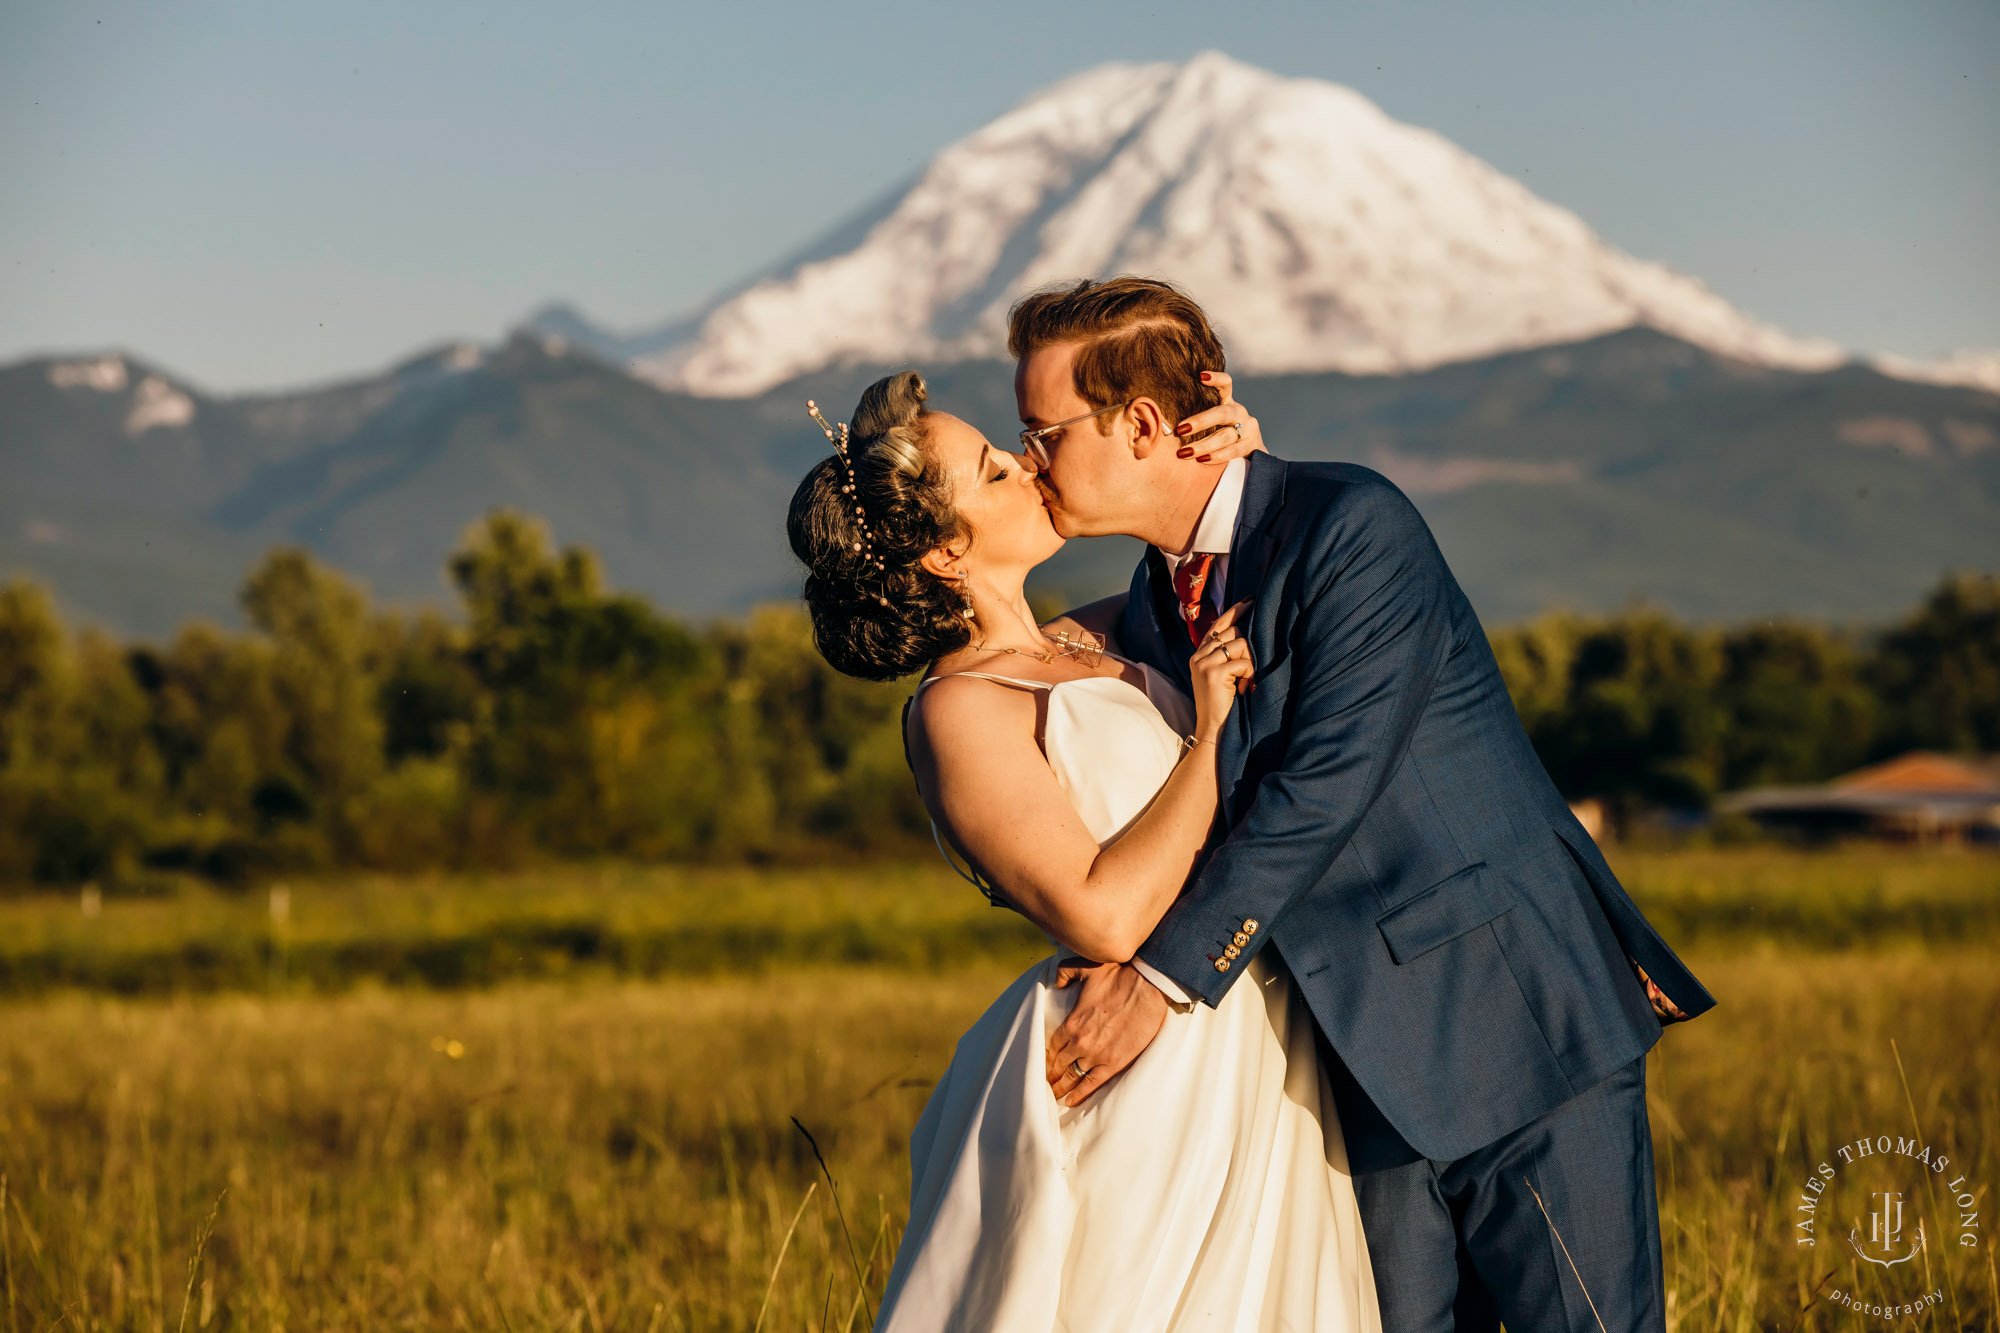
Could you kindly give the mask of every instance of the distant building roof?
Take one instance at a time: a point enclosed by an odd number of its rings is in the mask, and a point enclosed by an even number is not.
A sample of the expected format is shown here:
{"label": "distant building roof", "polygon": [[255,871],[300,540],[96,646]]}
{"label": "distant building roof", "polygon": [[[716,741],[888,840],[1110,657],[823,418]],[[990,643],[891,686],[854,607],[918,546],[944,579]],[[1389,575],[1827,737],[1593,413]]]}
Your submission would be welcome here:
{"label": "distant building roof", "polygon": [[1989,767],[1943,754],[1918,751],[1844,775],[1828,784],[1833,790],[1857,792],[1988,795],[2000,800],[2000,776]]}
{"label": "distant building roof", "polygon": [[1928,829],[2000,827],[2000,770],[1983,763],[1930,752],[1913,752],[1814,787],[1767,787],[1731,794],[1718,802],[1722,810],[1770,820],[1813,824]]}

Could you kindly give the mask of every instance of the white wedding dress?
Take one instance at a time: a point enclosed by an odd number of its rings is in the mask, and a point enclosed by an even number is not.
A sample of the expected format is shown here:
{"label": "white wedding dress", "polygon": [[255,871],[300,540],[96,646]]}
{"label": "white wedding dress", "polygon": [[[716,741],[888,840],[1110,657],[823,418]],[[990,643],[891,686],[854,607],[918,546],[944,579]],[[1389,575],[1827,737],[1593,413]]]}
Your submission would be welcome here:
{"label": "white wedding dress", "polygon": [[[1373,1280],[1342,1137],[1311,1023],[1288,974],[1269,949],[1260,952],[1219,1005],[1171,1015],[1149,1049],[1080,1108],[1062,1108],[1045,1079],[1044,1044],[1075,1003],[1076,987],[1056,989],[1057,955],[1018,977],[963,1037],[913,1133],[911,1213],[875,1328],[895,1333],[977,1330],[981,1333],[1185,1333],[1375,1333],[1380,1327]],[[1100,844],[1114,838],[1147,806],[1176,764],[1192,707],[1172,684],[1145,668],[1146,690],[1110,676],[1048,684],[986,676],[1011,687],[1048,691],[1043,745],[1051,767]]]}

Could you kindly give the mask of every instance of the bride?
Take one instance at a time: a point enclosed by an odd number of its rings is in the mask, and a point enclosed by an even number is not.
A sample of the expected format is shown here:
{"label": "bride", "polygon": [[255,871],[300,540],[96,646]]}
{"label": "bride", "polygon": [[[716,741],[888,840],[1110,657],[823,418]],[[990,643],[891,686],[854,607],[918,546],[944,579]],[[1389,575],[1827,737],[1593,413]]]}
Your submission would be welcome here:
{"label": "bride", "polygon": [[1195,650],[1192,701],[1153,670],[1100,651],[1076,619],[1038,625],[1022,591],[1026,574],[1061,548],[1030,467],[954,416],[928,408],[922,377],[906,371],[875,382],[793,498],[788,521],[820,652],[844,674],[883,681],[925,671],[906,722],[912,767],[939,829],[984,876],[983,888],[1042,928],[1060,949],[1019,977],[964,1036],[913,1133],[911,1211],[876,1326],[883,1330],[1270,1330],[1378,1330],[1372,1277],[1341,1132],[1309,1017],[1273,950],[1261,950],[1218,1005],[1175,1012],[1137,1062],[1098,1087],[1075,1062],[1052,1068],[1048,1042],[1073,1005],[1076,960],[1129,961],[1191,876],[1219,807],[1215,738],[1253,668],[1231,609]]}

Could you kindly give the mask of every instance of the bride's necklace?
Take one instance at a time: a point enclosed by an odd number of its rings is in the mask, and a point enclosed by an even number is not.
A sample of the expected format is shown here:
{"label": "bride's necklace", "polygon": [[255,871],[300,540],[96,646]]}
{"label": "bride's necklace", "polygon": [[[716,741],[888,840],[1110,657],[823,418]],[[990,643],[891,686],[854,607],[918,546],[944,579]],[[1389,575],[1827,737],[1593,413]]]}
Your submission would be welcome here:
{"label": "bride's necklace", "polygon": [[1053,651],[1041,652],[1013,647],[987,648],[986,651],[1002,654],[1029,656],[1046,664],[1052,663],[1060,658],[1074,658],[1084,666],[1094,668],[1101,662],[1105,643],[1104,637],[1087,631],[1081,631],[1075,638],[1065,631],[1058,631],[1051,635],[1044,635],[1044,641],[1056,645]]}

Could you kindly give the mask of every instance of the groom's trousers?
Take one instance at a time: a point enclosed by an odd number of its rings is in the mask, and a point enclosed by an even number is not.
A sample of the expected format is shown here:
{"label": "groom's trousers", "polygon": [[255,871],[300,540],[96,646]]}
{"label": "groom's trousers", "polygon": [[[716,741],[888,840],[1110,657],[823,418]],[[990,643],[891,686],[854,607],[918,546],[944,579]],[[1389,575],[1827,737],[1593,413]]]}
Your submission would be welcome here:
{"label": "groom's trousers", "polygon": [[1491,1333],[1502,1325],[1515,1332],[1664,1333],[1664,1291],[1652,1147],[1646,1111],[1644,1057],[1533,1122],[1454,1162],[1423,1159],[1387,1122],[1322,1037],[1320,1050],[1332,1080],[1366,1233],[1386,1333]]}

